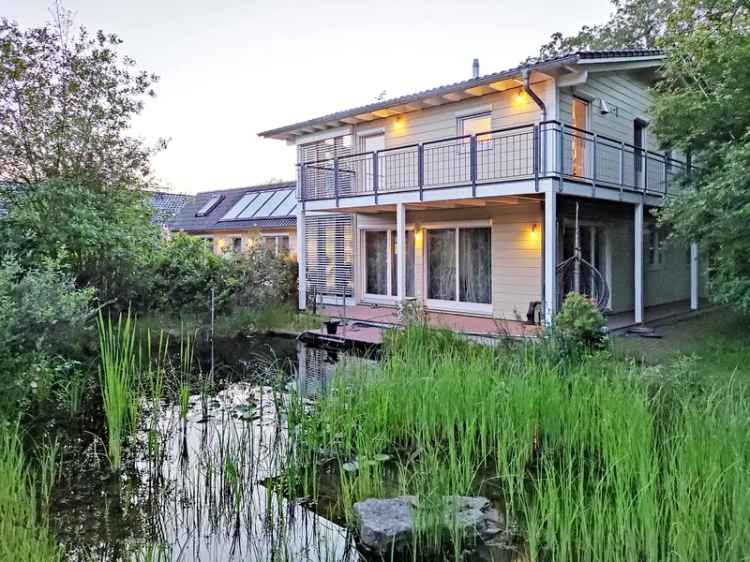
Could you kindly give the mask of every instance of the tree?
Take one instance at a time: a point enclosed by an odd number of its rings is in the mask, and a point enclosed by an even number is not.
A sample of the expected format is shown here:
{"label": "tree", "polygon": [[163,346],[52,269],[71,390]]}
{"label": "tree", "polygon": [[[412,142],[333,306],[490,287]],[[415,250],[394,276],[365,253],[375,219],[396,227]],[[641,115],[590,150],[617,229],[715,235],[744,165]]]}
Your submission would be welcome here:
{"label": "tree", "polygon": [[134,69],[135,61],[117,52],[122,42],[116,35],[99,31],[92,36],[83,28],[73,31],[69,15],[57,4],[54,24],[25,30],[7,19],[0,20],[0,168],[0,179],[17,183],[32,184],[52,178],[75,178],[106,185],[140,186],[150,175],[149,160],[155,149],[147,147],[143,141],[127,134],[132,118],[143,110],[143,98],[155,95],[152,88],[158,76]]}
{"label": "tree", "polygon": [[674,236],[683,240],[699,242],[704,255],[709,257],[712,298],[750,313],[750,154],[750,12],[745,0],[683,0],[679,9],[668,18],[666,33],[660,44],[667,49],[667,56],[655,94],[652,111],[653,127],[661,142],[694,156],[697,167],[686,181],[686,187],[681,194],[669,200],[660,215],[661,222],[673,229]]}
{"label": "tree", "polygon": [[614,11],[607,22],[601,25],[583,26],[577,34],[567,37],[559,32],[554,33],[548,42],[540,48],[539,58],[547,58],[578,50],[616,49],[633,48],[656,48],[659,37],[664,33],[666,18],[675,8],[678,0],[611,0]]}
{"label": "tree", "polygon": [[76,180],[54,179],[31,186],[0,191],[0,201],[8,213],[0,222],[0,253],[14,255],[24,269],[32,269],[46,260],[53,260],[66,266],[74,276],[79,287],[88,286],[95,287],[101,300],[116,299],[124,306],[148,293],[150,278],[148,271],[161,236],[160,230],[150,222],[152,210],[143,192],[129,189],[108,189],[96,183],[86,184]]}

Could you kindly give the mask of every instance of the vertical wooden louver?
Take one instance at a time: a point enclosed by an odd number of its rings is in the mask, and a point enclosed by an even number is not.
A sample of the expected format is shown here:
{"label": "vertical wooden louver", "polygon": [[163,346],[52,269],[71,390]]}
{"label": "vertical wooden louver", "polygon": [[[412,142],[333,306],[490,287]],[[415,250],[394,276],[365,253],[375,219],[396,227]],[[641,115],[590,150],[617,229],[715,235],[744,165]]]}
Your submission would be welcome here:
{"label": "vertical wooden louver", "polygon": [[307,294],[313,294],[331,296],[352,296],[353,244],[353,220],[351,215],[335,214],[306,216],[305,223],[306,261],[307,279]]}
{"label": "vertical wooden louver", "polygon": [[337,191],[341,194],[351,193],[354,178],[352,172],[342,168],[337,173],[335,159],[351,155],[353,151],[352,135],[343,135],[301,145],[298,148],[298,164],[308,164],[303,166],[301,180],[304,187],[305,199],[329,198],[336,196]]}

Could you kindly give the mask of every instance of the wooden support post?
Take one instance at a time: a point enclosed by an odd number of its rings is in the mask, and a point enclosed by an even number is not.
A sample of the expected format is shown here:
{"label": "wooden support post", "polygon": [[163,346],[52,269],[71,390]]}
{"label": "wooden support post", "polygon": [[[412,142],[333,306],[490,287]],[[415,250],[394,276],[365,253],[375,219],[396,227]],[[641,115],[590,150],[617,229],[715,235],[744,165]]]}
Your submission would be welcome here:
{"label": "wooden support post", "polygon": [[406,296],[406,207],[404,203],[398,203],[397,206],[397,260],[397,296],[400,303],[404,303]]}
{"label": "wooden support post", "polygon": [[643,203],[637,203],[634,207],[634,319],[635,323],[642,323],[644,320],[644,215],[644,207]]}
{"label": "wooden support post", "polygon": [[695,241],[690,244],[690,310],[697,310],[699,306],[699,252],[698,245]]}
{"label": "wooden support post", "polygon": [[297,251],[298,273],[298,308],[303,311],[306,307],[307,301],[307,287],[306,264],[306,237],[305,216],[304,203],[300,202],[298,205],[297,220]]}
{"label": "wooden support post", "polygon": [[545,325],[550,325],[553,317],[557,310],[557,226],[556,195],[554,184],[550,183],[548,189],[545,193],[544,214],[544,269],[544,296],[544,319]]}

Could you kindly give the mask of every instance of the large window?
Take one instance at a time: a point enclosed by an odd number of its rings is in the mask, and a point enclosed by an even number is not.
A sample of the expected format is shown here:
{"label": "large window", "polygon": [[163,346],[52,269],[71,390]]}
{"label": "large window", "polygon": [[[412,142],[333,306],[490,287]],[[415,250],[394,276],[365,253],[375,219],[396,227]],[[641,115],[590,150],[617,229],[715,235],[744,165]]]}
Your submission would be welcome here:
{"label": "large window", "polygon": [[[397,234],[395,230],[366,230],[364,234],[365,291],[366,295],[393,297],[398,296],[398,270],[397,247]],[[415,255],[414,230],[406,230],[406,297],[415,297]]]}
{"label": "large window", "polygon": [[484,304],[491,304],[491,229],[487,227],[467,228],[458,227],[454,228],[427,229],[427,253],[428,279],[427,298],[431,300]]}

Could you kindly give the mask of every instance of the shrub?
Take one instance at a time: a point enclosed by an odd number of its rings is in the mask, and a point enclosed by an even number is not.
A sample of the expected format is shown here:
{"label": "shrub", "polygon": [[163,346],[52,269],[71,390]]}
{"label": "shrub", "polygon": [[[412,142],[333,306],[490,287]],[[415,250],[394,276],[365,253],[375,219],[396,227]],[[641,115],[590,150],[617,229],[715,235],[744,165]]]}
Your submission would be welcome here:
{"label": "shrub", "polygon": [[572,292],[566,296],[561,309],[554,319],[552,325],[545,334],[545,340],[552,345],[560,353],[564,355],[574,355],[580,352],[603,347],[605,340],[604,330],[605,326],[605,319],[603,315],[587,297],[578,293]]}
{"label": "shrub", "polygon": [[82,345],[93,314],[94,289],[77,289],[71,273],[57,262],[48,260],[33,268],[24,270],[14,256],[5,256],[0,268],[0,383],[4,391],[0,395],[0,412],[28,411],[34,403],[40,404],[54,398],[53,391],[68,387],[71,381],[78,378],[79,364],[74,359]]}
{"label": "shrub", "polygon": [[296,261],[287,254],[278,256],[256,240],[244,254],[232,255],[233,264],[235,273],[234,286],[235,291],[232,298],[232,304],[239,307],[257,310],[271,306],[285,305],[293,302],[296,294],[298,269]]}
{"label": "shrub", "polygon": [[198,310],[208,310],[211,287],[215,289],[216,305],[219,310],[227,305],[231,289],[234,285],[231,261],[213,254],[202,239],[182,233],[177,233],[161,244],[152,264],[150,273],[152,277],[153,296],[143,298],[145,303],[153,308],[182,314]]}

